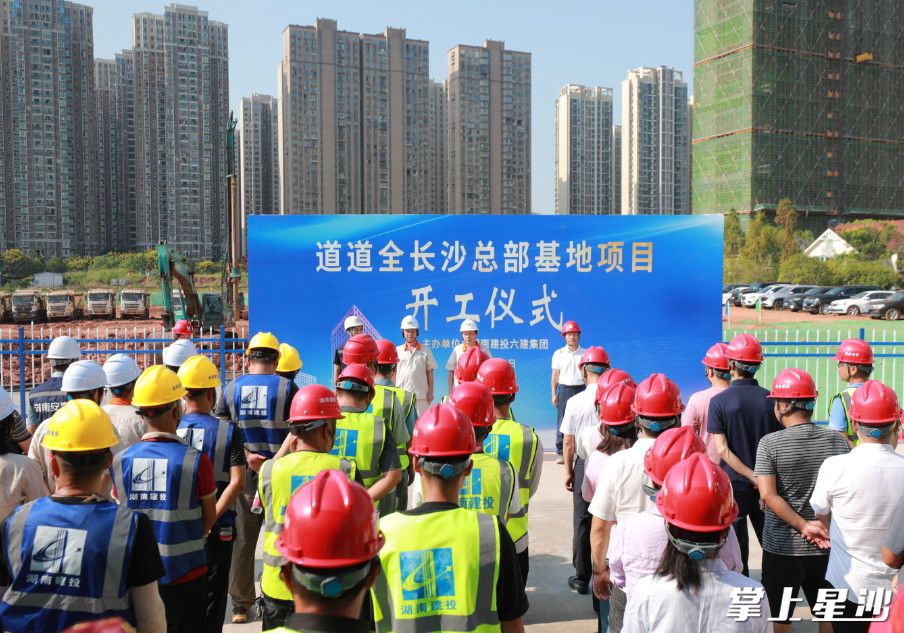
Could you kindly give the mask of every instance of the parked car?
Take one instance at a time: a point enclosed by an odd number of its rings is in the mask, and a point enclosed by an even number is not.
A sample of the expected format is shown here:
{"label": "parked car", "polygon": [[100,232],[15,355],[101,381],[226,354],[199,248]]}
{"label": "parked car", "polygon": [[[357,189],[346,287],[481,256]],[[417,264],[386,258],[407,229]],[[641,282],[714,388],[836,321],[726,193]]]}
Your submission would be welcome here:
{"label": "parked car", "polygon": [[783,308],[796,312],[801,310],[803,300],[809,296],[818,295],[830,289],[832,287],[819,286],[815,286],[809,290],[799,293],[795,293],[790,295],[783,300]]}
{"label": "parked car", "polygon": [[875,319],[898,320],[904,315],[904,291],[897,291],[886,299],[870,302],[868,308],[868,313],[870,317]]}
{"label": "parked car", "polygon": [[814,286],[810,285],[788,285],[783,287],[776,292],[771,292],[764,295],[761,299],[761,306],[766,309],[771,309],[778,310],[782,309],[786,298],[793,294],[806,291]]}
{"label": "parked car", "polygon": [[722,298],[722,305],[728,302],[734,303],[733,298],[737,292],[738,296],[746,290],[747,286],[741,285],[731,285],[732,287],[728,290],[723,289]]}
{"label": "parked car", "polygon": [[802,309],[813,314],[819,313],[826,314],[829,304],[833,301],[848,298],[867,290],[881,290],[876,286],[855,285],[853,286],[841,286],[830,289],[823,293],[809,296],[802,302]]}
{"label": "parked car", "polygon": [[755,292],[746,292],[742,295],[743,305],[750,308],[755,307],[758,301],[762,302],[763,299],[768,296],[776,293],[787,287],[785,284],[773,284]]}
{"label": "parked car", "polygon": [[742,292],[732,291],[732,295],[731,302],[737,307],[743,306],[743,301],[742,299],[743,293],[752,292],[758,292],[764,290],[766,287],[780,283],[787,283],[785,282],[756,282],[747,285]]}
{"label": "parked car", "polygon": [[852,316],[856,316],[869,311],[868,303],[889,298],[895,292],[889,291],[873,290],[860,293],[850,298],[832,301],[828,306],[826,310],[827,314],[846,314]]}

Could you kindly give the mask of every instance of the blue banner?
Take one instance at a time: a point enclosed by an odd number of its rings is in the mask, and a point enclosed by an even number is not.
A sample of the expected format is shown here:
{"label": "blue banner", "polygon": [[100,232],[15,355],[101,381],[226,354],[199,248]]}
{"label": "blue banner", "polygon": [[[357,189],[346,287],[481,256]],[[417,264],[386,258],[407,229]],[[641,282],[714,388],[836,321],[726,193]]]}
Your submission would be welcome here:
{"label": "blue banner", "polygon": [[399,323],[405,315],[414,315],[420,323],[420,342],[431,349],[436,361],[434,401],[447,393],[447,362],[455,346],[462,344],[458,328],[465,317],[478,321],[480,343],[491,355],[508,359],[515,367],[520,387],[513,408],[519,421],[543,429],[553,429],[557,420],[550,389],[552,353],[565,344],[559,332],[562,322],[575,319],[582,328],[581,346],[602,345],[609,353],[613,366],[629,371],[638,383],[651,372],[662,371],[678,382],[685,400],[694,391],[707,386],[700,361],[708,346],[721,339],[722,216],[301,215],[297,216],[250,216],[248,223],[249,282],[252,331],[268,331],[299,349],[303,362],[303,382],[332,383],[334,350],[344,343],[343,319],[352,313],[362,317],[370,334],[403,344]]}

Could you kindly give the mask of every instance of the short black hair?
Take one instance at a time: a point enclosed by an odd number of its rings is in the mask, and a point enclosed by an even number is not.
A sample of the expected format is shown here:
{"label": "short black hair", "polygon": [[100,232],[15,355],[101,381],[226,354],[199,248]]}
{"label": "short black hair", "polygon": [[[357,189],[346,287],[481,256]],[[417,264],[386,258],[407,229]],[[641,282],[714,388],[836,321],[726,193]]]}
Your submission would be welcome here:
{"label": "short black hair", "polygon": [[492,397],[495,406],[503,406],[509,404],[514,401],[515,394],[494,394]]}
{"label": "short black hair", "polygon": [[107,458],[110,454],[110,449],[104,449],[99,451],[83,452],[52,451],[61,464],[66,473],[78,479],[86,479],[96,476],[105,470]]}
{"label": "short black hair", "polygon": [[492,429],[492,426],[474,426],[474,432],[476,441],[480,444],[490,433]]}
{"label": "short black hair", "polygon": [[199,399],[212,390],[215,391],[215,388],[211,387],[207,388],[186,388],[187,393],[186,396],[188,399],[193,400]]}
{"label": "short black hair", "polygon": [[253,361],[268,363],[277,363],[279,355],[277,351],[267,348],[252,348],[247,356]]}
{"label": "short black hair", "polygon": [[379,364],[378,362],[377,366],[377,372],[382,376],[386,377],[390,376],[392,372],[396,369],[396,364]]}

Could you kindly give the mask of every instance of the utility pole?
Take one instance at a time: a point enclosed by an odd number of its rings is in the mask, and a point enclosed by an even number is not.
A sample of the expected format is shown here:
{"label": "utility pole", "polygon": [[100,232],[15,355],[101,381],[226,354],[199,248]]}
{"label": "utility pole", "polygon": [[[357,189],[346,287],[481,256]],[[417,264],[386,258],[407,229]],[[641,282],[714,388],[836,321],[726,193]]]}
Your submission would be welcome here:
{"label": "utility pole", "polygon": [[228,190],[227,194],[229,221],[229,264],[228,287],[228,303],[233,311],[234,318],[239,319],[239,284],[240,276],[238,266],[238,255],[240,236],[240,222],[238,206],[238,183],[236,170],[235,149],[235,131],[237,122],[231,110],[227,126],[227,176]]}

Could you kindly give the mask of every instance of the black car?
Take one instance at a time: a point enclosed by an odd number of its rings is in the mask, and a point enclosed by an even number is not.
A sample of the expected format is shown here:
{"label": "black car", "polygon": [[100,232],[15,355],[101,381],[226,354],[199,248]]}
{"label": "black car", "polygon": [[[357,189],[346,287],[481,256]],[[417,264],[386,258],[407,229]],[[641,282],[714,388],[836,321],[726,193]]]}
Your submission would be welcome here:
{"label": "black car", "polygon": [[796,312],[801,310],[803,301],[808,297],[821,294],[829,290],[831,287],[816,286],[818,287],[811,288],[803,292],[793,294],[788,296],[783,302],[783,308]]}
{"label": "black car", "polygon": [[833,301],[840,299],[846,299],[867,290],[879,290],[880,288],[876,286],[857,285],[853,286],[842,286],[832,288],[822,293],[808,296],[802,301],[802,309],[813,314],[820,313],[825,314],[829,304]]}
{"label": "black car", "polygon": [[885,299],[875,301],[868,303],[868,313],[871,318],[877,319],[881,318],[894,321],[900,319],[904,314],[904,291],[899,291]]}

